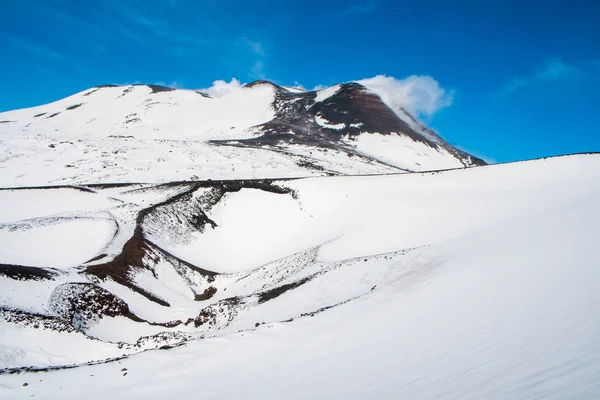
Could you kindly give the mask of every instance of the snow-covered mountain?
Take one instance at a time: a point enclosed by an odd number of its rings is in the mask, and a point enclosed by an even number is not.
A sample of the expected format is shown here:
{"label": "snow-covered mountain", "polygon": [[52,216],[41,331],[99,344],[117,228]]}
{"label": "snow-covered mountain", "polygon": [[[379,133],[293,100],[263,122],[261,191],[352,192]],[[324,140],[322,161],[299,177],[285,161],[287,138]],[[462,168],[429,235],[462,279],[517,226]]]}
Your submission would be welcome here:
{"label": "snow-covered mountain", "polygon": [[485,164],[480,160],[449,145],[402,110],[394,113],[377,94],[356,83],[341,84],[319,91],[301,91],[281,87],[265,81],[257,81],[219,98],[188,90],[176,90],[155,85],[103,86],[90,89],[53,103],[28,109],[0,113],[0,186],[120,182],[159,182],[196,179],[231,179],[274,178],[340,174],[368,174],[446,169]]}
{"label": "snow-covered mountain", "polygon": [[98,87],[45,106],[0,114],[0,209],[0,398],[248,398],[449,399],[596,398],[600,392],[600,317],[596,310],[599,300],[600,154],[585,154],[491,166],[450,146],[403,110],[392,110],[377,94],[356,83],[337,85],[317,92],[294,90],[259,81],[217,99],[196,92],[144,85]]}

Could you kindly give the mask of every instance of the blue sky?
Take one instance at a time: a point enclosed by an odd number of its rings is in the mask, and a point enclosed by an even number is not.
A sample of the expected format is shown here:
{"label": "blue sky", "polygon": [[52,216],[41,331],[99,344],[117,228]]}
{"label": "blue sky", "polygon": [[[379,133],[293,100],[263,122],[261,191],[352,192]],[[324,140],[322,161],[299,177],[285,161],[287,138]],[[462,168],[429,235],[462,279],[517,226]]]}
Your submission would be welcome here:
{"label": "blue sky", "polygon": [[103,83],[157,83],[194,89],[211,87],[213,80],[237,78],[241,83],[263,78],[287,85],[301,84],[306,88],[386,75],[402,83],[409,76],[429,77],[440,97],[434,108],[416,108],[422,118],[450,142],[472,153],[500,162],[585,151],[600,151],[600,2],[576,0],[401,1],[322,1],[138,0],[4,0],[0,2],[0,76],[2,80],[0,111],[42,104]]}

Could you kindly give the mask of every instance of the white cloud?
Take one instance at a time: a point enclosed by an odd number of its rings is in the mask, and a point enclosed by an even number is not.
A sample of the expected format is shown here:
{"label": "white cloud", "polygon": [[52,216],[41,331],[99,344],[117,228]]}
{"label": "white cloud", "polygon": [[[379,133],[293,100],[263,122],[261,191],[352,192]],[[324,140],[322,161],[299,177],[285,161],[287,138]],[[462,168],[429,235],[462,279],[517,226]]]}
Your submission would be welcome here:
{"label": "white cloud", "polygon": [[258,60],[253,65],[251,69],[251,75],[253,78],[260,79],[265,79],[264,68],[264,64],[262,61]]}
{"label": "white cloud", "polygon": [[435,79],[429,76],[422,76],[412,75],[403,79],[399,79],[383,75],[379,75],[374,77],[356,81],[379,95],[384,102],[391,108],[397,112],[401,107],[416,116],[427,117],[431,116],[439,110],[452,104],[454,91],[447,91],[441,87]]}
{"label": "white cloud", "polygon": [[582,71],[577,67],[573,65],[565,63],[559,60],[554,60],[546,62],[540,69],[535,71],[535,78],[546,81],[552,81],[560,79],[565,79],[572,78],[576,77],[580,75]]}
{"label": "white cloud", "polygon": [[261,43],[257,41],[253,41],[245,37],[240,37],[239,41],[248,47],[251,51],[253,53],[257,55],[265,55],[265,53],[263,47]]}
{"label": "white cloud", "polygon": [[567,63],[557,59],[547,61],[543,64],[531,74],[526,76],[517,76],[506,80],[503,86],[497,94],[500,97],[506,97],[518,90],[524,87],[536,84],[547,83],[558,83],[570,89],[576,89],[580,87],[583,80],[595,75],[594,68],[595,60],[586,63],[574,64]]}
{"label": "white cloud", "polygon": [[235,78],[232,78],[230,82],[227,82],[223,80],[218,80],[214,81],[211,87],[202,89],[198,89],[198,91],[206,93],[212,97],[216,98],[221,97],[231,92],[240,88],[243,84]]}
{"label": "white cloud", "polygon": [[344,16],[362,15],[367,14],[380,9],[379,5],[372,3],[365,4],[355,4],[348,7],[342,10],[338,15],[343,17]]}
{"label": "white cloud", "polygon": [[[436,80],[429,76],[418,76],[414,75],[401,79],[381,75],[356,81],[379,95],[388,106],[398,112],[401,107],[417,117],[430,117],[436,112],[452,103],[453,93],[442,88]],[[207,93],[212,97],[221,97],[244,85],[237,78],[233,78],[228,82],[221,80],[216,80],[211,87],[197,90]],[[262,70],[262,64],[259,60],[253,67],[252,74],[259,78],[264,77]],[[322,90],[326,86],[318,85],[312,90]],[[299,82],[294,82],[294,87],[304,88]]]}
{"label": "white cloud", "polygon": [[183,89],[185,88],[182,82],[177,81],[173,81],[169,83],[168,83],[164,81],[160,81],[153,83],[156,85],[163,86],[175,89]]}

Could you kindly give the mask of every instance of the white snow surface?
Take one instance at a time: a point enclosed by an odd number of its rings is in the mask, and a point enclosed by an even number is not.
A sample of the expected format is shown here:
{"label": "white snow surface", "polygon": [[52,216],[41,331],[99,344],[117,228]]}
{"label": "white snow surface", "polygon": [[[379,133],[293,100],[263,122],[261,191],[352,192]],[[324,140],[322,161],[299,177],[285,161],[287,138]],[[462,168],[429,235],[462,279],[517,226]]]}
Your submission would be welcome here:
{"label": "white snow surface", "polygon": [[[151,183],[201,179],[232,179],[277,178],[333,175],[361,175],[398,172],[402,170],[425,171],[463,167],[459,159],[450,153],[404,137],[403,145],[388,145],[395,140],[373,132],[363,132],[360,136],[360,147],[366,147],[362,157],[348,157],[348,153],[338,148],[325,149],[298,144],[251,146],[243,145],[239,140],[255,138],[262,134],[258,126],[273,120],[276,114],[274,102],[276,91],[300,92],[266,83],[238,88],[216,98],[206,97],[197,92],[181,89],[155,92],[151,86],[137,85],[92,88],[52,103],[31,108],[0,113],[0,187],[42,186],[68,184],[147,182]],[[313,102],[322,102],[334,95],[342,86],[335,85],[316,92]],[[427,137],[432,137],[426,129],[401,110],[396,110],[399,117]],[[323,127],[337,130],[344,129],[345,124],[331,122],[317,115],[316,122]],[[338,144],[352,148],[356,143],[347,141]],[[387,154],[367,150],[384,148]],[[413,152],[417,148],[419,161],[414,161]]]}
{"label": "white snow surface", "polygon": [[[56,184],[80,184],[118,182],[161,182],[196,179],[225,179],[274,178],[323,175],[327,173],[342,174],[363,174],[397,172],[395,168],[380,163],[374,159],[350,158],[343,152],[331,150],[324,154],[314,147],[292,146],[284,152],[279,149],[225,146],[213,144],[211,140],[228,140],[254,138],[257,134],[255,126],[273,120],[274,85],[263,84],[232,91],[219,98],[207,98],[194,91],[181,90],[153,93],[149,86],[143,85],[92,88],[52,103],[31,108],[0,113],[0,187],[41,186]],[[306,168],[307,163],[318,165],[322,169]],[[430,165],[432,170],[438,165]]]}
{"label": "white snow surface", "polygon": [[443,148],[439,147],[434,148],[422,142],[416,142],[406,136],[394,134],[390,135],[382,135],[376,133],[368,135],[359,135],[352,143],[359,153],[369,156],[376,155],[378,159],[392,165],[413,171],[419,171],[425,166],[433,164],[438,165],[442,165],[446,168],[460,168],[464,165],[458,159],[454,159],[448,151]]}
{"label": "white snow surface", "polygon": [[[193,264],[228,274],[217,275],[215,296],[203,305],[240,295],[242,306],[229,322],[219,320],[216,329],[185,327],[188,333],[203,332],[205,337],[168,350],[147,351],[113,362],[42,373],[0,374],[0,398],[592,399],[600,396],[600,155],[584,155],[423,174],[319,178],[275,182],[294,190],[294,196],[250,189],[229,193],[206,214],[218,224],[192,234],[186,244],[173,243],[156,233],[153,241]],[[115,344],[108,341],[134,341],[138,335],[156,332],[156,327],[116,319],[101,320],[88,333],[106,341],[72,347],[63,333],[1,324],[3,366],[47,364],[57,365],[115,357]],[[162,260],[157,268],[160,288],[150,273],[140,276],[144,285],[176,305],[176,310],[137,300],[135,312],[178,312],[182,316],[203,306],[189,299],[186,287]],[[261,303],[258,291],[305,278],[310,279],[279,296]],[[36,307],[30,300],[13,298],[11,306]]]}
{"label": "white snow surface", "polygon": [[340,85],[334,85],[329,87],[328,87],[318,91],[315,100],[315,102],[321,102],[327,99],[335,94],[339,91],[340,87]]}
{"label": "white snow surface", "polygon": [[0,242],[2,246],[0,250],[0,264],[14,264],[18,265],[62,268],[75,267],[96,256],[109,242],[116,232],[117,225],[110,219],[73,218],[56,221],[50,220],[34,221],[38,223],[7,226],[0,225]]}
{"label": "white snow surface", "polygon": [[318,115],[315,117],[317,124],[318,124],[323,127],[338,130],[344,129],[346,126],[346,124],[342,123],[337,124],[333,124],[328,121],[322,117]]}

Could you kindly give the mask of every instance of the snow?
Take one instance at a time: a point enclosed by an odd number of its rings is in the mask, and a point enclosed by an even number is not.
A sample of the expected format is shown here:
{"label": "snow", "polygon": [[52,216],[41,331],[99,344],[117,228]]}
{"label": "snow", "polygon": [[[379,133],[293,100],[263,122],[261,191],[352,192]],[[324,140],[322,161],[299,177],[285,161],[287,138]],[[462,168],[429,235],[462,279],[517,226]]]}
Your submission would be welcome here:
{"label": "snow", "polygon": [[281,86],[289,92],[296,93],[302,93],[307,91],[307,90],[301,87]]}
{"label": "snow", "polygon": [[59,221],[45,220],[33,225],[0,226],[0,263],[31,266],[62,268],[75,267],[97,256],[115,234],[116,226],[112,220],[76,218],[78,219],[64,219]]}
{"label": "snow", "polygon": [[[148,86],[139,86],[113,87],[88,90],[50,104],[33,108],[1,113],[2,120],[15,121],[2,128],[9,130],[20,128],[23,133],[39,133],[64,139],[79,140],[111,136],[125,136],[133,134],[141,139],[212,139],[224,139],[234,132],[237,139],[247,127],[267,122],[273,118],[274,112],[271,105],[274,94],[272,86],[263,85],[233,91],[218,99],[207,98],[193,91],[185,90],[175,90],[166,92],[152,93]],[[66,108],[79,104],[81,105],[71,111]],[[44,116],[34,117],[43,112],[47,112]],[[61,113],[53,117],[47,118],[56,113]]]}
{"label": "snow", "polygon": [[[254,138],[261,134],[257,127],[272,120],[276,114],[274,107],[276,88],[269,83],[229,91],[219,98],[208,98],[194,91],[180,89],[155,93],[146,85],[93,88],[52,103],[32,108],[0,113],[0,131],[0,187],[9,187],[138,182],[158,183],[185,180],[275,178],[317,176],[332,174],[365,174],[399,172],[395,165],[415,171],[453,168],[461,163],[452,154],[417,144],[405,146],[395,140],[370,135],[368,131],[361,135],[359,147],[364,147],[364,157],[350,157],[343,151],[331,149],[325,154],[321,154],[322,149],[299,145],[251,147],[237,142],[238,146],[224,145],[222,141],[233,141]],[[322,102],[336,93],[341,86],[335,85],[317,92],[314,102]],[[317,123],[324,127],[341,130],[345,125],[332,123],[317,115]],[[384,149],[387,162],[378,158],[380,149]],[[421,127],[417,127],[425,136],[430,135]],[[415,161],[413,151],[418,151],[420,155]],[[347,140],[347,146],[356,145]]]}
{"label": "snow", "polygon": [[[200,392],[203,398],[405,398],[434,399],[597,398],[600,393],[600,319],[596,310],[600,297],[597,236],[600,219],[600,155],[581,155],[468,169],[442,146],[416,142],[406,136],[365,132],[339,142],[352,152],[297,144],[255,147],[217,144],[212,140],[240,140],[261,134],[256,127],[274,118],[275,86],[265,83],[223,92],[219,98],[207,98],[193,91],[177,90],[155,93],[146,85],[91,89],[43,106],[0,114],[0,139],[0,209],[0,263],[39,268],[0,267],[0,398],[196,398]],[[129,311],[77,310],[72,322],[55,307],[56,293],[75,294],[67,283],[79,283],[81,297],[90,288],[107,295],[99,305],[123,301]],[[436,143],[441,140],[398,106],[400,99],[382,96],[404,121]],[[86,267],[103,265],[121,254],[127,242],[131,253],[105,268],[124,269],[105,279],[87,272]],[[69,369],[9,374],[7,368],[48,367]],[[338,84],[317,92],[315,102],[326,101],[341,88]],[[423,108],[439,107],[446,94],[432,91]],[[222,179],[275,178],[273,182],[216,183]],[[343,129],[318,115],[315,122],[326,128]],[[88,185],[109,182],[129,183],[115,186]],[[56,187],[15,189],[23,185]],[[408,90],[398,95],[412,97],[410,80]],[[204,213],[215,225],[205,224]]]}
{"label": "snow", "polygon": [[36,218],[75,212],[92,212],[102,210],[118,202],[97,194],[75,189],[65,188],[60,189],[2,190],[0,190],[0,224],[14,222],[21,220]]}
{"label": "snow", "polygon": [[370,156],[376,156],[380,160],[403,169],[414,171],[421,171],[425,165],[429,170],[458,168],[462,168],[463,164],[457,159],[453,159],[445,149],[437,147],[432,147],[422,142],[413,141],[411,138],[403,135],[383,135],[374,133],[372,134],[359,135],[354,141],[348,142],[355,147],[359,153]]}
{"label": "snow", "polygon": [[[600,156],[584,155],[436,173],[365,177],[317,178],[286,182],[297,191],[302,210],[292,212],[315,220],[315,232],[347,233],[288,262],[281,260],[251,273],[249,289],[282,268],[295,268],[300,276],[323,271],[307,283],[272,300],[247,309],[232,326],[166,351],[147,351],[116,362],[43,373],[0,374],[0,395],[4,398],[40,397],[49,399],[68,398],[173,398],[198,396],[209,399],[238,398],[332,399],[397,398],[439,399],[596,398],[600,392],[600,320],[596,308],[600,300],[597,238],[600,219]],[[227,199],[217,215],[244,202],[276,204],[276,195],[283,211],[289,195],[263,194],[246,188]],[[242,244],[245,253],[256,244],[255,254],[275,251],[280,245],[268,246],[278,233],[265,234],[244,236],[221,245],[231,250]],[[236,278],[228,285],[235,295],[244,280]],[[368,256],[392,248],[395,252]],[[9,330],[9,340],[19,337]],[[319,308],[339,304],[323,312]]]}
{"label": "snow", "polygon": [[344,129],[346,126],[346,124],[342,123],[337,124],[333,124],[328,121],[319,115],[318,114],[315,118],[316,122],[321,126],[327,128],[338,130]]}
{"label": "snow", "polygon": [[339,91],[339,90],[341,86],[339,85],[334,85],[321,90],[317,91],[315,102],[321,102],[327,99],[332,96]]}
{"label": "snow", "polygon": [[33,313],[45,315],[51,315],[52,313],[48,311],[46,306],[54,288],[65,281],[62,279],[58,279],[58,282],[53,280],[29,281],[26,286],[20,282],[0,275],[0,287],[2,287],[0,294],[0,304],[11,309],[18,309]]}
{"label": "snow", "polygon": [[[199,141],[126,138],[85,139],[81,141],[67,141],[59,144],[55,139],[38,136],[19,136],[7,135],[4,149],[0,138],[0,154],[8,154],[6,158],[0,160],[0,166],[4,172],[0,173],[0,186],[11,187],[56,184],[117,183],[136,182],[164,182],[184,180],[275,178],[324,175],[324,171],[300,167],[297,163],[303,159],[322,166],[324,170],[336,173],[359,173],[363,174],[398,172],[395,168],[355,157],[349,158],[346,153],[331,150],[326,153],[313,147],[295,146],[288,154],[267,149],[218,146]],[[53,149],[47,145],[57,143]]]}
{"label": "snow", "polygon": [[[29,365],[43,366],[78,364],[93,359],[100,359],[108,357],[117,357],[127,352],[120,349],[115,344],[92,340],[78,332],[58,332],[42,328],[26,327],[17,326],[0,320],[0,361],[4,367],[20,366],[24,364]],[[3,397],[8,394],[1,392],[7,390],[3,387],[0,391]],[[66,352],[62,349],[70,349]]]}
{"label": "snow", "polygon": [[119,317],[105,317],[90,327],[86,332],[90,336],[105,341],[117,343],[122,342],[133,344],[137,342],[140,337],[159,333],[165,331],[164,327],[158,326],[154,326],[144,323],[137,323],[125,317],[117,316]]}
{"label": "snow", "polygon": [[[170,246],[166,243],[158,241],[156,242],[176,256],[210,270],[221,272],[238,272],[254,268],[278,258],[286,256],[324,242],[332,237],[318,233],[318,225],[307,225],[305,212],[302,211],[302,206],[289,195],[274,194],[256,189],[243,189],[239,192],[226,194],[225,198],[207,213],[218,226],[215,230],[209,227],[204,233],[195,233],[188,243]],[[234,247],[236,251],[227,251]]]}

